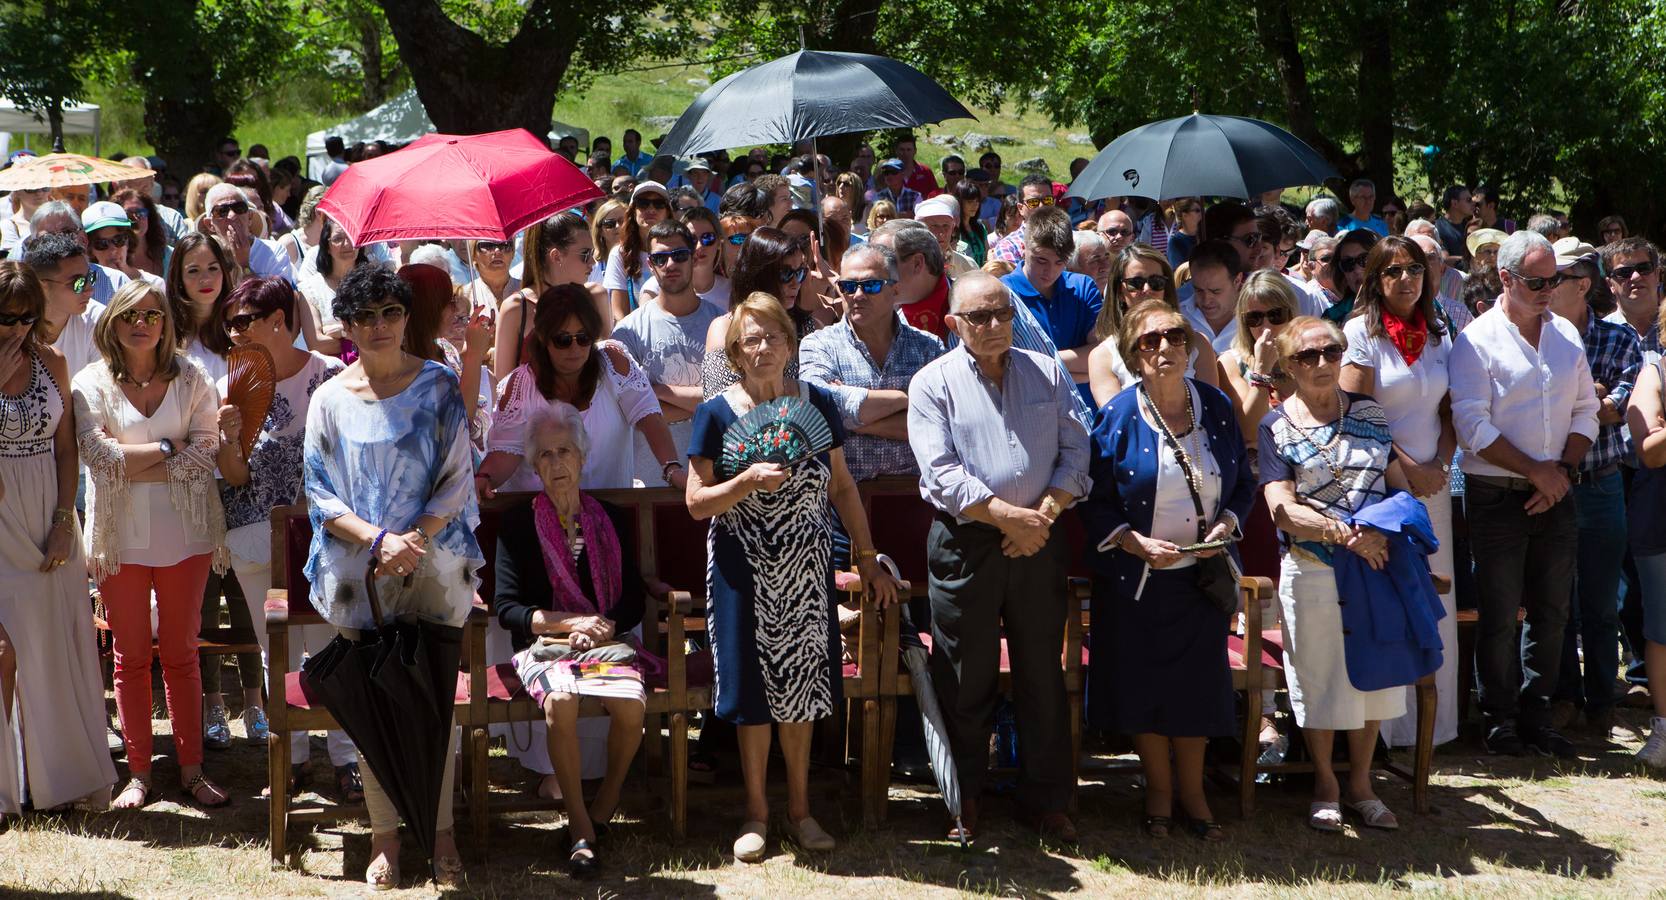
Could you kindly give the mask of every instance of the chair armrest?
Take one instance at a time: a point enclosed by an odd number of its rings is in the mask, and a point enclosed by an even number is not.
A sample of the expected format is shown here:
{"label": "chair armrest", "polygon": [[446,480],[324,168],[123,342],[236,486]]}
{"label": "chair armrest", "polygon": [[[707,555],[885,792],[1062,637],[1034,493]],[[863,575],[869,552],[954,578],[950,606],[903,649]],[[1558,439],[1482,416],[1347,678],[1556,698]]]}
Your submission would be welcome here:
{"label": "chair armrest", "polygon": [[266,629],[269,633],[288,629],[289,623],[288,589],[273,588],[268,590],[264,605]]}
{"label": "chair armrest", "polygon": [[1453,582],[1452,578],[1441,574],[1431,573],[1431,579],[1435,590],[1438,595],[1447,595],[1453,590]]}
{"label": "chair armrest", "polygon": [[687,708],[687,668],[684,620],[692,608],[692,598],[688,592],[672,590],[665,595],[665,611],[667,628],[665,654],[667,669],[667,689],[671,697],[672,709],[682,710]]}

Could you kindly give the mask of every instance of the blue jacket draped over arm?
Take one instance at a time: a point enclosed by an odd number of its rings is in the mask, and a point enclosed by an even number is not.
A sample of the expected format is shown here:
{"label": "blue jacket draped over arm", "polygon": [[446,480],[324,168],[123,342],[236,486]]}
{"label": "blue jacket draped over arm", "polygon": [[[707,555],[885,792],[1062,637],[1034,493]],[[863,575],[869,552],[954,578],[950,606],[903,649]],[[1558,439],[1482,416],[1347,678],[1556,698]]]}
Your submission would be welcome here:
{"label": "blue jacket draped over arm", "polygon": [[1447,614],[1430,577],[1427,556],[1439,548],[1424,504],[1409,493],[1398,492],[1356,513],[1349,522],[1378,529],[1388,540],[1388,560],[1382,570],[1374,570],[1360,556],[1342,547],[1334,547],[1333,564],[1341,608],[1346,666],[1353,687],[1365,691],[1408,685],[1441,667],[1443,648],[1437,622]]}

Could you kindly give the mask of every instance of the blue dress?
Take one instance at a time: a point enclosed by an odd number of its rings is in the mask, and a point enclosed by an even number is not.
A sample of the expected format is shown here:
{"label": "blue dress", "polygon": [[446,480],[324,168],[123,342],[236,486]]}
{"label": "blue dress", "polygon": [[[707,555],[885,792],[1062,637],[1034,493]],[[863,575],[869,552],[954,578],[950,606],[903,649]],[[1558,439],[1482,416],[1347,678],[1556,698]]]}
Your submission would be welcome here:
{"label": "blue dress", "polygon": [[341,540],[326,529],[325,522],[350,512],[381,528],[403,533],[426,513],[446,520],[411,579],[383,575],[376,584],[384,619],[405,614],[449,626],[460,626],[468,615],[483,557],[473,534],[480,518],[473,483],[472,448],[457,375],[441,363],[428,361],[408,386],[395,397],[365,401],[348,390],[340,377],[327,380],[313,395],[308,413],[303,453],[303,479],[313,533],[304,572],[311,586],[311,603],[328,622],[341,628],[368,629],[374,625],[363,587],[370,558],[368,546]]}
{"label": "blue dress", "polygon": [[[842,685],[833,575],[833,522],[828,490],[832,472],[829,452],[796,465],[780,489],[774,492],[756,491],[712,520],[708,534],[707,619],[716,672],[714,705],[717,716],[738,725],[812,721],[832,714],[838,707]],[[702,404],[695,412],[688,456],[719,461],[725,430],[739,418],[732,403],[742,389],[735,385]],[[844,432],[835,401],[827,391],[799,381],[799,395],[810,400],[831,426],[834,448],[842,446]]]}

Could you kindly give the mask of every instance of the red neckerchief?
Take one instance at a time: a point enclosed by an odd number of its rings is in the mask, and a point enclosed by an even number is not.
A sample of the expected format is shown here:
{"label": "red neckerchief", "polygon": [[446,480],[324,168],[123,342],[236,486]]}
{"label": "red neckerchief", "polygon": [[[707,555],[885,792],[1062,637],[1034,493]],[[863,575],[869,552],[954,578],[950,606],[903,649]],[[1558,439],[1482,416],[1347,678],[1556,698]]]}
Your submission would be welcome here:
{"label": "red neckerchief", "polygon": [[947,327],[944,318],[948,309],[948,298],[949,286],[948,279],[944,276],[930,294],[920,300],[898,307],[910,325],[933,334],[941,339],[947,335]]}
{"label": "red neckerchief", "polygon": [[1415,309],[1410,319],[1401,319],[1384,310],[1381,314],[1382,322],[1388,336],[1400,353],[1408,366],[1414,365],[1426,346],[1428,330],[1422,309]]}

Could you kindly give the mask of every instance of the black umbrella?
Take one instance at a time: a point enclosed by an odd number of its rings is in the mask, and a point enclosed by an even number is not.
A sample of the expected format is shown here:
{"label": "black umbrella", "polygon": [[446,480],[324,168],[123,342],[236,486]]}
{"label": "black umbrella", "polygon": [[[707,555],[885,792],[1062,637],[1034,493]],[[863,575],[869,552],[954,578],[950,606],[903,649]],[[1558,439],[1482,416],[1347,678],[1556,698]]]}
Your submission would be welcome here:
{"label": "black umbrella", "polygon": [[1123,134],[1102,150],[1073,182],[1067,195],[1085,200],[1132,196],[1161,200],[1192,196],[1249,198],[1275,188],[1320,184],[1340,174],[1305,142],[1281,128],[1254,118],[1196,114],[1150,123]]}
{"label": "black umbrella", "polygon": [[452,799],[440,795],[451,735],[463,629],[424,622],[384,622],[378,602],[373,561],[364,583],[376,628],[355,640],[339,635],[303,665],[309,694],[328,709],[355,745],[374,776],[412,830],[425,852],[432,856],[439,805]]}
{"label": "black umbrella", "polygon": [[663,154],[690,155],[708,151],[761,144],[792,143],[827,136],[882,129],[911,127],[955,118],[976,118],[931,78],[907,64],[881,56],[857,53],[802,50],[733,74],[712,85],[689,106],[657,148]]}

